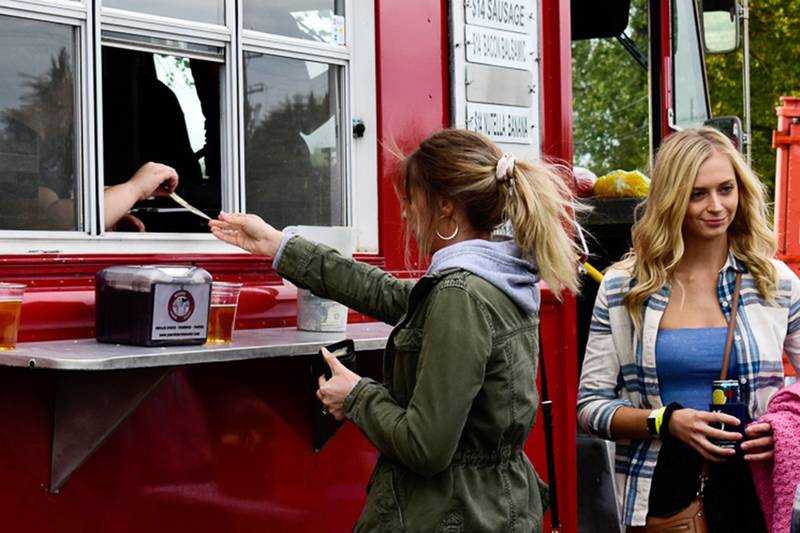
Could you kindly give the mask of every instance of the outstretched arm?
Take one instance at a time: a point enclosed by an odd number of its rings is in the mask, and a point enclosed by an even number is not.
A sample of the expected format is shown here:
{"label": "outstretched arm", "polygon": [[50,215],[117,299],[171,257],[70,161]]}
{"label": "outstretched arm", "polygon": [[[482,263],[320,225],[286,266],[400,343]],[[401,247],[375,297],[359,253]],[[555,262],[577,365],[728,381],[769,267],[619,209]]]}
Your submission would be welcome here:
{"label": "outstretched arm", "polygon": [[213,235],[220,240],[227,243],[241,248],[253,254],[273,259],[279,248],[284,234],[267,223],[257,215],[249,214],[221,212],[218,220],[211,220],[208,224]]}
{"label": "outstretched arm", "polygon": [[136,202],[143,200],[151,196],[165,196],[174,191],[178,184],[178,176],[174,168],[158,163],[149,162],[144,165],[126,182],[104,189],[104,211],[105,229],[108,230],[124,216]]}

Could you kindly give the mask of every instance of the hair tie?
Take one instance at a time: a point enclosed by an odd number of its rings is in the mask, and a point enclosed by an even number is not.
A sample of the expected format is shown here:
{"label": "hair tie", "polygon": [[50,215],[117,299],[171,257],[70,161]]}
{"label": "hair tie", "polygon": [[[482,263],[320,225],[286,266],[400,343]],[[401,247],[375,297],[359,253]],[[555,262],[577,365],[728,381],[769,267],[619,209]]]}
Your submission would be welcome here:
{"label": "hair tie", "polygon": [[512,153],[505,152],[500,158],[497,163],[496,172],[496,178],[499,183],[508,181],[508,194],[510,198],[514,195],[514,175],[515,159]]}
{"label": "hair tie", "polygon": [[496,179],[501,182],[513,179],[514,173],[515,159],[512,153],[504,153],[498,160],[496,168]]}

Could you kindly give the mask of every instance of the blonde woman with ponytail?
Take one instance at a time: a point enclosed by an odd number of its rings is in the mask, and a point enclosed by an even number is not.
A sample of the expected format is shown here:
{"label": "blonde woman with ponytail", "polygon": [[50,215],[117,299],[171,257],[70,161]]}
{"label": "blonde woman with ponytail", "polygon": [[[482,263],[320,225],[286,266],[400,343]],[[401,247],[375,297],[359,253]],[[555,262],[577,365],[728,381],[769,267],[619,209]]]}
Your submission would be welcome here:
{"label": "blonde woman with ponytail", "polygon": [[[785,264],[772,258],[777,246],[768,222],[763,187],[726,136],[712,128],[687,129],[670,135],[660,148],[653,167],[651,187],[641,219],[633,226],[631,252],[607,272],[597,296],[580,383],[578,407],[579,422],[588,432],[617,441],[616,473],[623,522],[633,531],[658,531],[642,528],[652,517],[665,518],[685,508],[697,496],[704,461],[710,466],[704,488],[705,515],[710,533],[734,531],[767,531],[747,464],[772,460],[774,443],[769,423],[749,423],[765,413],[769,399],[783,383],[782,355],[785,350],[796,369],[800,368],[800,280]],[[736,380],[745,407],[738,418],[718,411],[710,412],[712,381],[719,379],[731,311],[738,299],[728,378]],[[742,278],[739,292],[735,290],[737,276]]]}
{"label": "blonde woman with ponytail", "polygon": [[[277,272],[297,285],[395,326],[386,347],[384,384],[356,375],[326,353],[333,378],[320,377],[319,397],[331,417],[351,420],[381,453],[371,479],[367,501],[354,531],[521,531],[541,531],[544,488],[522,449],[533,425],[538,407],[536,384],[538,342],[539,280],[543,279],[557,296],[578,289],[575,248],[567,230],[574,223],[572,198],[555,169],[543,163],[517,161],[480,134],[452,129],[431,134],[414,152],[400,161],[396,182],[407,230],[430,265],[423,277],[414,283],[397,279],[376,268],[341,256],[335,251],[297,236],[287,237],[254,215],[224,214],[210,224],[215,237],[258,254],[272,257]],[[493,239],[493,233],[500,225],[511,225],[514,238]]]}

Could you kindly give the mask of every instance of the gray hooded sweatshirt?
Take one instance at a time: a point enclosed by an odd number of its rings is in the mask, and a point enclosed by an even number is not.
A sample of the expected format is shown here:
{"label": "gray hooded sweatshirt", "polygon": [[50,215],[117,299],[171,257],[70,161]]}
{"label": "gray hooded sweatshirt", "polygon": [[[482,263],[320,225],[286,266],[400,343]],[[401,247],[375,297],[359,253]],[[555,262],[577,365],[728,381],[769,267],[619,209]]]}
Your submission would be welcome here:
{"label": "gray hooded sweatshirt", "polygon": [[454,268],[466,270],[486,280],[505,294],[529,316],[539,311],[540,303],[540,294],[538,270],[530,260],[523,259],[521,251],[512,238],[490,241],[481,239],[467,240],[447,246],[435,252],[426,274],[433,274]]}

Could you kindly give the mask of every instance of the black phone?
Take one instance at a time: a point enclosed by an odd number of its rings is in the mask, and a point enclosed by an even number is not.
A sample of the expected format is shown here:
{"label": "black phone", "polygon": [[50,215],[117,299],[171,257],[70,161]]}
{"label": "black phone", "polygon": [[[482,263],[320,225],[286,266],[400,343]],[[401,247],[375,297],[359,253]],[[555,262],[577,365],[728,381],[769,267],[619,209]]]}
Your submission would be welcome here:
{"label": "black phone", "polygon": [[[335,356],[346,367],[352,371],[355,371],[355,348],[353,339],[345,339],[324,347]],[[319,376],[324,374],[326,379],[331,379],[332,375],[330,368],[326,362],[321,350],[314,357],[312,363],[312,376],[315,381],[318,380]]]}
{"label": "black phone", "polygon": [[[323,404],[314,396],[311,402],[312,429],[311,433],[313,449],[319,451],[324,445],[342,425],[342,421],[337,421],[323,410]],[[356,371],[356,359],[354,341],[350,339],[346,339],[324,347],[338,358],[341,363],[352,371]],[[320,350],[316,355],[312,355],[310,369],[311,387],[315,393],[319,387],[319,376],[324,374],[327,380],[332,377],[331,371]]]}

